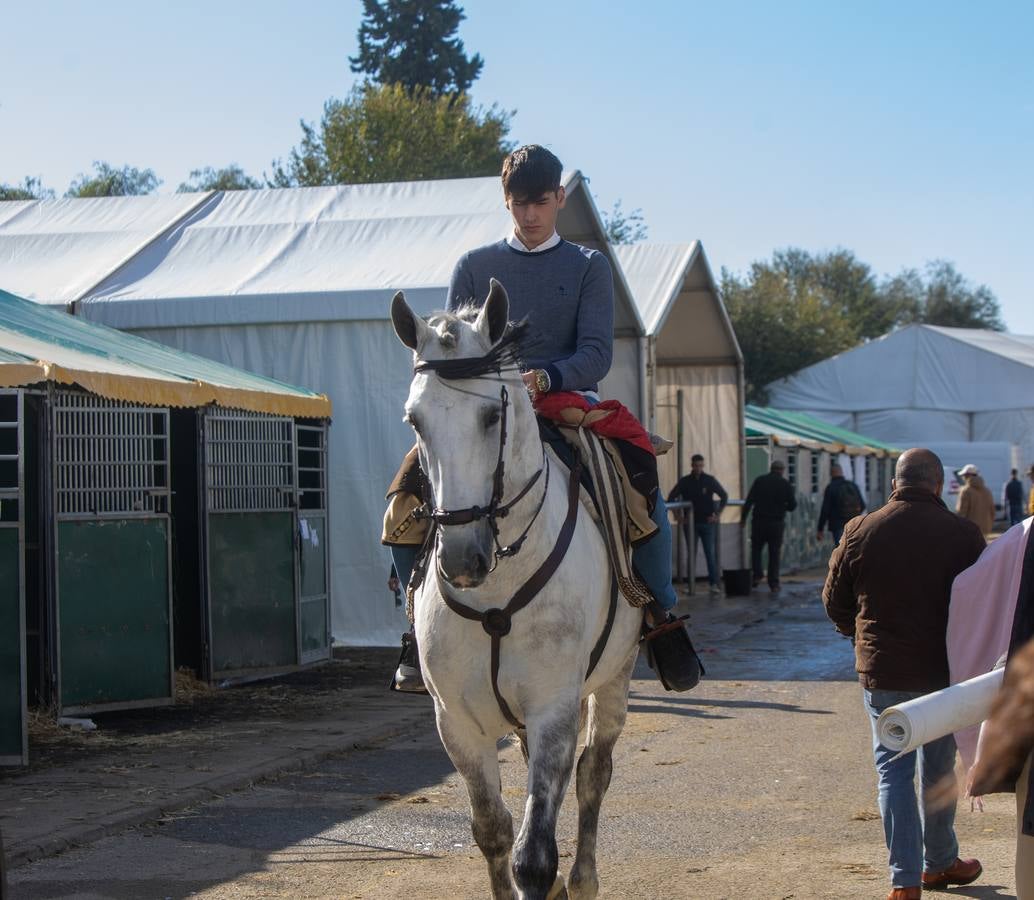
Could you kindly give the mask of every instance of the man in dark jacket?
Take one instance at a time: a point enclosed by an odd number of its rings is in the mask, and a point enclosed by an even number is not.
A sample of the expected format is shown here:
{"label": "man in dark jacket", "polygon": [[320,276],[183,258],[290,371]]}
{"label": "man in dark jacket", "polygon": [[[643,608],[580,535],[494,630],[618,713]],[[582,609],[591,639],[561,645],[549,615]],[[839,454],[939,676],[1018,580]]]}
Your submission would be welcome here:
{"label": "man in dark jacket", "polygon": [[785,513],[795,510],[797,503],[793,486],[782,476],[786,465],[780,460],[774,460],[771,464],[769,473],[756,478],[749,491],[742,511],[741,526],[745,526],[752,509],[751,542],[754,586],[759,584],[763,576],[761,561],[762,549],[766,544],[768,548],[768,565],[767,578],[770,590],[774,593],[780,591],[780,556],[785,526]]}
{"label": "man in dark jacket", "polygon": [[960,860],[954,828],[955,803],[946,808],[927,808],[928,795],[936,785],[954,778],[955,743],[952,734],[923,746],[919,751],[925,813],[921,820],[914,785],[916,751],[899,759],[876,738],[876,722],[883,709],[949,686],[949,672],[945,639],[952,582],[957,575],[976,561],[986,544],[978,526],[950,512],[940,499],[944,470],[938,456],[925,449],[909,449],[898,459],[891,497],[881,509],[847,523],[841,543],[832,553],[822,602],[837,631],[853,640],[865,705],[872,721],[874,754],[879,783],[878,798],[885,831],[893,887],[888,900],[919,898],[923,887],[940,888],[971,883],[983,871],[978,860]]}
{"label": "man in dark jacket", "polygon": [[846,522],[865,511],[865,504],[860,491],[855,483],[845,478],[841,466],[833,463],[830,470],[831,479],[824,492],[821,510],[817,526],[817,537],[820,542],[827,522],[835,545],[839,544]]}
{"label": "man in dark jacket", "polygon": [[[728,494],[715,477],[704,472],[704,457],[700,454],[694,454],[691,459],[691,472],[678,481],[667,497],[669,503],[676,500],[693,503],[693,532],[691,534],[688,515],[683,518],[683,527],[687,546],[691,555],[697,550],[694,535],[702,542],[707,566],[711,595],[720,595],[721,591],[716,554],[716,540],[719,517],[728,502]],[[719,499],[716,507],[715,495]]]}
{"label": "man in dark jacket", "polygon": [[1005,509],[1008,517],[1010,527],[1020,522],[1024,517],[1024,488],[1018,477],[1018,469],[1012,469],[1010,480],[1003,486],[1003,497]]}

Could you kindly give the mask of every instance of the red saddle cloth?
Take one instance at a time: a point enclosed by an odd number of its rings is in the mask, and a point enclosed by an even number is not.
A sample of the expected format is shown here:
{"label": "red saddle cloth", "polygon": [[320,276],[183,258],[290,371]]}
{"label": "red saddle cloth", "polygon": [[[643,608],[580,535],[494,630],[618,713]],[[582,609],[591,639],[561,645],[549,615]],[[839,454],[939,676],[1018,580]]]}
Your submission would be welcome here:
{"label": "red saddle cloth", "polygon": [[593,404],[580,394],[573,392],[557,392],[538,396],[534,404],[535,413],[563,425],[577,425],[590,428],[603,437],[623,440],[655,456],[655,451],[649,435],[637,418],[620,402],[612,399]]}

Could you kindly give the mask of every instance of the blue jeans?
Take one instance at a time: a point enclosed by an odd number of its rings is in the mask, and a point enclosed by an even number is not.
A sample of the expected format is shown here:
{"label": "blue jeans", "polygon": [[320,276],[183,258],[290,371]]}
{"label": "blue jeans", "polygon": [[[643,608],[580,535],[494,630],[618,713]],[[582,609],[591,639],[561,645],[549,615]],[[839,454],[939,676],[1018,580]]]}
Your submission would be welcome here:
{"label": "blue jeans", "polygon": [[838,546],[843,534],[844,528],[846,523],[844,522],[830,520],[829,525],[834,548]]}
{"label": "blue jeans", "polygon": [[1022,503],[1018,504],[1009,503],[1009,519],[1010,527],[1022,521],[1024,517],[1024,511]]}
{"label": "blue jeans", "polygon": [[[716,552],[717,523],[695,521],[694,525],[697,538],[702,544],[707,567],[709,584],[713,586],[719,586],[719,579]],[[686,523],[687,544],[690,544],[688,523]],[[695,553],[695,541],[689,552]]]}
{"label": "blue jeans", "polygon": [[[922,696],[924,692],[881,690],[864,690],[864,703],[872,723],[874,756],[878,779],[878,798],[889,855],[889,867],[893,887],[920,886],[922,871],[937,872],[949,867],[958,858],[958,844],[954,829],[955,803],[936,811],[927,809],[929,791],[946,776],[954,780],[955,741],[952,734],[931,742],[895,761],[891,761],[895,753],[879,744],[875,724],[880,713],[888,707]],[[917,753],[923,797],[923,809],[921,814],[916,794],[915,779]]]}

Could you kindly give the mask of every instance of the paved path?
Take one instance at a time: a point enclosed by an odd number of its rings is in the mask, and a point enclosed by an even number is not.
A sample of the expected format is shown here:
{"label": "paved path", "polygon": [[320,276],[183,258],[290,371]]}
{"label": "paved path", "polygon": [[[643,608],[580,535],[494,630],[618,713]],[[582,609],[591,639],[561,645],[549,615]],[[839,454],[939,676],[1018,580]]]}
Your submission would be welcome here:
{"label": "paved path", "polygon": [[[254,688],[210,719],[200,716],[190,729],[154,732],[167,714],[157,710],[145,728],[140,714],[99,721],[111,744],[42,760],[33,773],[0,779],[0,826],[19,866],[10,874],[13,898],[281,897],[426,898],[485,897],[484,866],[470,836],[464,789],[436,740],[426,700],[385,696],[381,687],[384,659],[357,653],[322,674]],[[866,723],[852,671],[850,649],[825,623],[813,583],[791,586],[783,597],[691,601],[693,634],[709,669],[707,680],[688,695],[665,694],[642,665],[633,686],[629,724],[617,748],[614,783],[604,807],[600,848],[601,898],[792,897],[881,897],[885,894],[884,849],[876,811]],[[1011,811],[1007,797],[995,797],[983,816],[960,810],[959,827],[965,851],[982,856],[987,872],[981,883],[955,896],[1011,896]],[[522,811],[524,766],[516,749],[502,748],[504,793],[518,821]],[[572,803],[566,803],[559,828],[562,868],[569,865],[574,833]],[[26,861],[59,841],[87,844],[30,864]],[[294,711],[289,721],[270,715],[270,707]],[[304,697],[325,692],[307,711]],[[222,704],[232,691],[202,701]]]}

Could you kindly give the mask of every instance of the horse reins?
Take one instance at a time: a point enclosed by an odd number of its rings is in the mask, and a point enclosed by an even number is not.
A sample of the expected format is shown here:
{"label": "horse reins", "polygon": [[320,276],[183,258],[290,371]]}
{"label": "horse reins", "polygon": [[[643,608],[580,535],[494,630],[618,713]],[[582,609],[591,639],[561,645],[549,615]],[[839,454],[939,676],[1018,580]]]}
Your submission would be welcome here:
{"label": "horse reins", "polygon": [[[508,393],[505,384],[500,389],[501,413],[499,452],[493,478],[492,496],[487,507],[474,506],[459,510],[429,509],[425,506],[413,515],[431,520],[432,525],[426,545],[429,553],[433,552],[434,535],[438,527],[467,524],[485,518],[492,530],[495,549],[491,573],[500,559],[516,555],[543,507],[548,493],[550,465],[543,444],[543,465],[509,503],[503,503],[504,451],[507,434]],[[518,729],[523,727],[500,692],[498,681],[501,652],[501,639],[511,631],[512,616],[531,602],[556,572],[564,558],[572,540],[577,520],[582,465],[579,457],[572,466],[568,486],[568,506],[566,516],[552,550],[536,571],[514,594],[505,607],[480,610],[466,605],[453,598],[442,585],[439,590],[447,606],[463,618],[479,622],[491,639],[491,684],[500,710],[509,723]],[[500,546],[497,519],[502,518],[527,494],[542,474],[544,469],[546,474],[542,497],[529,523],[517,539],[505,547]],[[616,610],[616,588],[612,585],[610,606],[604,629],[591,654],[586,679],[594,669],[605,648]],[[446,373],[432,363],[420,363],[414,372],[433,371],[452,389],[478,396],[485,396],[448,383],[450,378],[485,377],[480,375]],[[426,571],[426,560],[419,574],[418,586]],[[441,580],[436,564],[436,576]]]}

